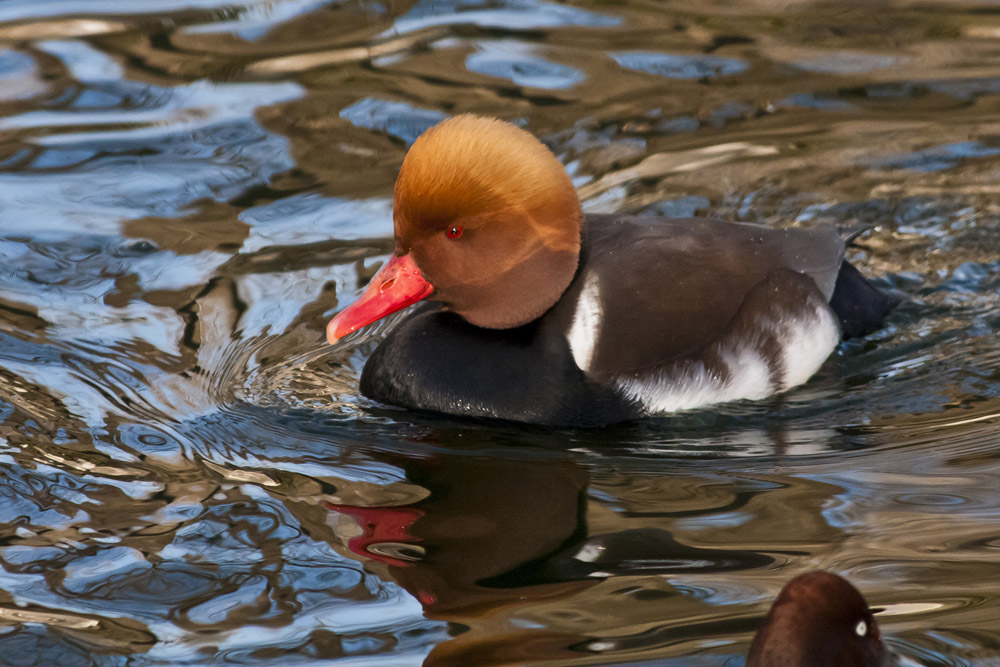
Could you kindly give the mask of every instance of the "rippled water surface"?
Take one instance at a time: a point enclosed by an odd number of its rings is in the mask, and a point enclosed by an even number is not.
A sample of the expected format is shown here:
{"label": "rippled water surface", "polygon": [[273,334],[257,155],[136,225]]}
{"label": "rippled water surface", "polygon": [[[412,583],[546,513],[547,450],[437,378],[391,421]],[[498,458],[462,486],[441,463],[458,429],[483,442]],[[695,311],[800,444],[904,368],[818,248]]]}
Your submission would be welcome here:
{"label": "rippled water surface", "polygon": [[[1000,665],[1000,5],[983,2],[644,1],[559,3],[536,0],[286,0],[5,0],[0,8],[0,662],[12,665],[741,665],[755,626],[786,579],[817,567],[845,574],[868,595],[893,650],[925,665]],[[356,391],[359,372],[387,324],[331,348],[322,341],[325,321],[354,298],[391,248],[391,185],[406,148],[423,129],[448,115],[472,111],[516,121],[543,139],[568,167],[588,210],[710,215],[771,225],[868,224],[874,229],[851,254],[863,271],[911,297],[876,335],[844,344],[810,383],[772,400],[597,430],[549,430],[420,415],[370,404]]]}

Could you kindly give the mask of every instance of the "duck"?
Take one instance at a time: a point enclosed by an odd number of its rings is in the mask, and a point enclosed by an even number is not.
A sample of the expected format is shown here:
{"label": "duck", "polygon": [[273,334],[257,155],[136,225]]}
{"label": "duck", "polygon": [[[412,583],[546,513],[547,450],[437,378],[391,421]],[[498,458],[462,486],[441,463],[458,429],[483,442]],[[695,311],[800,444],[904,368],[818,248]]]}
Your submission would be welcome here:
{"label": "duck", "polygon": [[397,175],[393,198],[394,252],[355,301],[331,318],[325,335],[330,343],[411,305],[366,361],[360,379],[360,393],[379,404],[464,417],[499,419],[548,426],[602,426],[643,417],[668,415],[733,401],[762,399],[806,382],[845,338],[872,333],[899,300],[874,285],[844,258],[853,236],[831,227],[781,229],[707,218],[669,218],[616,214],[584,214],[573,182],[555,155],[530,132],[498,119],[463,113],[444,120],[419,135],[406,154]]}
{"label": "duck", "polygon": [[901,661],[883,645],[879,628],[865,598],[849,581],[833,573],[822,571],[813,571],[795,577],[784,586],[760,626],[752,641],[746,663],[746,667],[898,667]]}

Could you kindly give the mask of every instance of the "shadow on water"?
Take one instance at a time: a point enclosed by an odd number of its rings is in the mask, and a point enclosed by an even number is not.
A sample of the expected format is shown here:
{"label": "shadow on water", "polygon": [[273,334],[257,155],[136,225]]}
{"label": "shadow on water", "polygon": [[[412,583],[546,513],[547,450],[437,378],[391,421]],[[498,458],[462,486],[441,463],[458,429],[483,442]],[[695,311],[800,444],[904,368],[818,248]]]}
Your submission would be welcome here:
{"label": "shadow on water", "polygon": [[[1000,659],[1000,543],[997,539],[1000,421],[1000,246],[997,15],[988,4],[671,3],[391,2],[34,2],[0,3],[0,606],[0,655],[12,665],[740,664],[756,625],[785,580],[817,567],[845,574],[880,608],[880,625],[894,651],[927,665],[995,665]],[[588,211],[712,216],[771,225],[869,225],[851,258],[880,284],[910,296],[879,333],[843,344],[808,384],[769,400],[591,430],[547,429],[410,412],[372,404],[356,391],[360,369],[392,322],[380,323],[332,347],[321,342],[327,318],[354,298],[391,250],[392,181],[407,147],[427,126],[461,111],[501,116],[538,134],[567,167]]]}

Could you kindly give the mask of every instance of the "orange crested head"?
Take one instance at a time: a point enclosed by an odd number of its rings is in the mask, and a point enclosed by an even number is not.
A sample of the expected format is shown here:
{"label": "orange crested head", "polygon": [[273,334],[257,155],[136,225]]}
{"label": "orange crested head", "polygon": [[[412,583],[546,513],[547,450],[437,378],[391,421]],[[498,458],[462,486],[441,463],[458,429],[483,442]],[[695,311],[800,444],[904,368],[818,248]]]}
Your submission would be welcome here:
{"label": "orange crested head", "polygon": [[552,153],[532,134],[503,121],[465,114],[444,121],[420,135],[407,154],[397,178],[394,201],[394,219],[397,255],[410,254],[435,290],[435,297],[473,324],[491,328],[507,328],[524,324],[540,316],[556,302],[573,278],[579,257],[582,214],[579,199],[565,170]]}
{"label": "orange crested head", "polygon": [[394,200],[395,256],[375,278],[360,299],[335,317],[327,329],[331,341],[425,297],[437,300],[475,326],[503,329],[519,326],[536,319],[554,305],[572,281],[578,266],[583,214],[575,189],[560,162],[540,141],[526,131],[499,120],[464,114],[443,121],[419,136],[406,155],[396,182]]}

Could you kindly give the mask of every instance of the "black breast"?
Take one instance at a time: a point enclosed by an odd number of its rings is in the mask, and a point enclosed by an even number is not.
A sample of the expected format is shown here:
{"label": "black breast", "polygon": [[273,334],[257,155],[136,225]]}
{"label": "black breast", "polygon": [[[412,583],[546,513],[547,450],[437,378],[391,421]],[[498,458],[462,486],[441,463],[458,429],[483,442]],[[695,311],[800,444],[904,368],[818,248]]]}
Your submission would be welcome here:
{"label": "black breast", "polygon": [[522,327],[504,330],[488,330],[470,325],[453,313],[445,312],[436,304],[424,304],[392,330],[366,363],[359,388],[364,395],[381,403],[475,417],[487,417],[550,425],[602,425],[642,416],[640,408],[612,387],[599,385],[589,381],[574,363],[565,339],[545,317]]}

